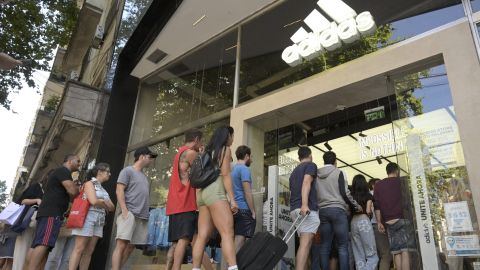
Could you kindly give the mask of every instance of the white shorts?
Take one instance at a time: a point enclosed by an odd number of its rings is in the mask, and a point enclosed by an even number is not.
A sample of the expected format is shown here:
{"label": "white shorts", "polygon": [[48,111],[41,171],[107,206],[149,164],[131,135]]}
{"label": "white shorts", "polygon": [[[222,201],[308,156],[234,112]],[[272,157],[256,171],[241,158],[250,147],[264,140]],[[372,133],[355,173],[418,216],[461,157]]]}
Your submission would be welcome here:
{"label": "white shorts", "polygon": [[[319,226],[320,225],[320,221],[319,216],[317,211],[310,211],[310,213],[300,226],[299,226],[297,231],[298,235],[299,235],[303,233],[309,233],[316,234]],[[296,209],[290,212],[290,214],[293,221],[295,221],[300,214],[300,209]]]}

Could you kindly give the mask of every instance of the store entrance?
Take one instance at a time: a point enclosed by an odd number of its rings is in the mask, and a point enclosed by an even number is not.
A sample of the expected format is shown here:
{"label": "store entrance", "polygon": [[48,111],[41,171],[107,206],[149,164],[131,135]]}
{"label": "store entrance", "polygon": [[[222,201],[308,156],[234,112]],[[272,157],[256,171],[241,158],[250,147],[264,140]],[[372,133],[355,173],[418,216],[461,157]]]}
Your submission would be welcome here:
{"label": "store entrance", "polygon": [[[411,252],[411,269],[472,269],[479,265],[480,247],[478,235],[478,224],[471,191],[447,76],[444,64],[432,66],[392,76],[385,76],[381,86],[384,90],[382,94],[367,101],[359,99],[359,104],[345,106],[340,98],[335,101],[336,110],[326,114],[279,127],[265,133],[265,152],[264,165],[266,178],[264,183],[268,188],[268,198],[274,200],[274,211],[269,212],[274,216],[275,222],[269,228],[279,234],[285,231],[292,222],[289,216],[290,206],[289,175],[298,163],[297,150],[299,146],[308,145],[312,151],[314,161],[320,169],[323,165],[322,155],[328,151],[334,151],[337,156],[337,166],[345,173],[350,184],[355,175],[362,174],[367,180],[375,178],[382,179],[387,176],[385,168],[388,163],[394,162],[399,165],[401,172],[403,203],[404,217],[412,222],[415,232],[415,252]],[[295,243],[290,243],[290,248],[282,262],[282,269],[289,269],[294,261],[295,251]],[[276,123],[284,123],[286,115],[281,115]],[[358,89],[368,95],[368,89]]]}

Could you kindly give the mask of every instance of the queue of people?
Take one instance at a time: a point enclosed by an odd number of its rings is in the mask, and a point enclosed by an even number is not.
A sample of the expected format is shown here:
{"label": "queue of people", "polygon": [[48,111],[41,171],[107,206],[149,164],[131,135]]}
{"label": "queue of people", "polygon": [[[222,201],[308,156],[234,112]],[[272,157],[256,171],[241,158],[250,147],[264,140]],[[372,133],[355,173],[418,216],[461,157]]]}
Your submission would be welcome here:
{"label": "queue of people", "polygon": [[[312,153],[308,147],[299,147],[298,154],[300,163],[293,171],[289,179],[291,195],[290,202],[292,219],[306,215],[305,221],[298,227],[299,245],[296,255],[295,269],[307,269],[308,259],[312,257],[310,269],[334,269],[347,270],[354,264],[355,269],[390,269],[393,254],[396,269],[409,269],[409,253],[414,247],[411,221],[403,218],[398,164],[391,163],[387,165],[388,178],[381,180],[373,179],[368,182],[363,175],[354,175],[352,185],[348,186],[347,175],[337,167],[335,152],[329,151],[323,155],[324,166],[320,168],[313,162]],[[168,241],[172,243],[167,255],[166,269],[180,270],[188,247],[192,250],[193,270],[214,269],[205,248],[215,231],[219,235],[222,254],[229,270],[238,269],[236,255],[246,241],[255,234],[256,215],[252,191],[252,179],[250,169],[252,158],[251,148],[244,145],[238,147],[235,152],[237,162],[231,166],[233,160],[231,146],[234,139],[234,129],[226,126],[217,129],[205,146],[203,132],[198,129],[186,130],[184,145],[180,147],[173,160],[166,210],[169,222]],[[65,238],[72,239],[70,251],[61,260],[65,268],[49,266],[54,269],[88,269],[92,255],[99,240],[103,235],[106,214],[115,210],[115,206],[102,184],[110,180],[110,166],[106,163],[97,163],[87,174],[86,180],[81,186],[73,181],[72,173],[79,170],[81,160],[74,154],[65,156],[63,166],[49,172],[42,181],[31,186],[24,192],[19,200],[21,204],[37,207],[36,222],[16,239],[13,269],[44,269],[51,259],[49,254],[62,236],[64,218],[71,200],[82,190],[89,204],[83,227],[73,229]],[[111,259],[111,269],[118,270],[123,267],[137,245],[146,245],[150,204],[149,200],[150,182],[144,171],[158,155],[145,146],[134,151],[134,163],[121,171],[116,183],[116,196],[119,210],[116,219],[115,247]],[[219,177],[203,189],[195,189],[190,182],[190,170],[199,153],[208,152],[219,171]],[[319,248],[311,249],[314,236]],[[62,246],[57,253],[62,255],[68,248]]]}
{"label": "queue of people", "polygon": [[[393,254],[395,269],[400,270],[410,270],[409,252],[415,251],[415,241],[413,229],[411,222],[403,216],[403,199],[398,165],[394,163],[389,163],[386,168],[388,177],[383,180],[373,179],[368,182],[362,174],[354,175],[351,187],[349,187],[346,174],[338,168],[336,154],[331,151],[325,152],[323,156],[324,166],[320,168],[314,163],[311,150],[307,147],[300,147],[298,151],[299,165],[294,169],[289,178],[291,195],[290,200],[291,214],[293,221],[300,215],[306,216],[304,222],[298,227],[299,245],[296,255],[295,270],[306,269],[309,256],[312,270],[320,269],[325,270],[335,269],[346,270],[354,269],[359,270],[390,269]],[[312,243],[315,239],[317,243],[312,248]]]}

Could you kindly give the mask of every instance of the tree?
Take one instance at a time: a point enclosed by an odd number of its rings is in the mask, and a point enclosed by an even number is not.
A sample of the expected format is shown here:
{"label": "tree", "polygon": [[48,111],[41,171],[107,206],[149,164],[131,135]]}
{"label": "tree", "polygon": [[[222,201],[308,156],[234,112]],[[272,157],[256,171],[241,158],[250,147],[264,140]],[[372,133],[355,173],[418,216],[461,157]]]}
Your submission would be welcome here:
{"label": "tree", "polygon": [[6,206],[7,201],[8,197],[6,181],[2,180],[0,180],[0,211],[2,211]]}
{"label": "tree", "polygon": [[53,51],[58,45],[63,46],[67,45],[71,34],[77,20],[78,12],[77,1],[73,0],[24,0],[22,1],[12,1],[0,6],[0,47],[3,52],[18,60],[22,60],[23,64],[17,68],[9,70],[4,70],[0,71],[0,105],[9,109],[8,95],[13,92],[17,92],[22,89],[22,82],[26,82],[29,87],[38,87],[38,83],[32,74],[37,70],[49,71],[49,67],[48,62],[53,59]]}

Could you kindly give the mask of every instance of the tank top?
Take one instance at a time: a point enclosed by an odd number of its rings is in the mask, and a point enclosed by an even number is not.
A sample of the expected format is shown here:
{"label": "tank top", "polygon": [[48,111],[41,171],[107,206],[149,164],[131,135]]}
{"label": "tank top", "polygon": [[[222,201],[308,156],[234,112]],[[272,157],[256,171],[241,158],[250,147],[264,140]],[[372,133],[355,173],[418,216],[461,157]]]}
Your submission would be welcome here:
{"label": "tank top", "polygon": [[[103,187],[99,181],[95,178],[93,178],[90,180],[94,186],[97,199],[110,200],[109,194],[108,193]],[[89,211],[93,211],[98,212],[105,214],[107,214],[106,213],[105,209],[91,205],[89,209]]]}
{"label": "tank top", "polygon": [[196,199],[196,190],[191,186],[189,181],[185,186],[181,181],[179,171],[179,163],[180,157],[185,151],[191,149],[187,146],[182,146],[179,150],[174,159],[172,173],[170,181],[169,190],[167,198],[166,209],[166,215],[171,215],[180,213],[196,211],[197,210]]}

